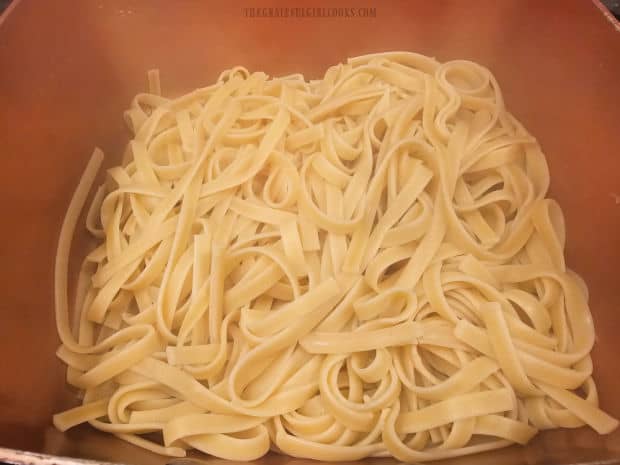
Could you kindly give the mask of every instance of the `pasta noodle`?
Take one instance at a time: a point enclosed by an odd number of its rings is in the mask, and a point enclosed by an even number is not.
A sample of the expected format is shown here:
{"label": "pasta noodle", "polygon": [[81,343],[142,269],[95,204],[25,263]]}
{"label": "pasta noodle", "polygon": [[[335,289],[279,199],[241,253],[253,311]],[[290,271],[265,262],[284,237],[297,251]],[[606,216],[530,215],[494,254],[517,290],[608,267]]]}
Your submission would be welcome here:
{"label": "pasta noodle", "polygon": [[173,99],[161,96],[158,72],[148,72],[150,92],[136,95],[124,117],[134,134],[121,165],[110,169],[86,216],[88,229],[100,243],[83,261],[71,319],[68,302],[68,259],[74,230],[104,155],[97,148],[73,197],[62,228],[56,261],[56,322],[62,343],[57,354],[67,365],[67,381],[81,392],[81,405],[54,416],[54,426],[63,431],[83,422],[162,455],[181,456],[191,449],[226,459],[253,460],[272,450],[292,456],[332,461],[391,456],[403,461],[428,461],[526,443],[541,429],[588,425],[603,435],[617,428],[618,422],[599,409],[590,356],[595,336],[584,283],[564,263],[565,230],[560,206],[546,197],[549,181],[545,159],[536,141],[505,108],[500,88],[488,69],[466,60],[441,63],[419,54],[395,52],[356,57],[328,69],[323,79],[306,82],[301,74],[272,79],[239,67],[223,72],[215,84]]}

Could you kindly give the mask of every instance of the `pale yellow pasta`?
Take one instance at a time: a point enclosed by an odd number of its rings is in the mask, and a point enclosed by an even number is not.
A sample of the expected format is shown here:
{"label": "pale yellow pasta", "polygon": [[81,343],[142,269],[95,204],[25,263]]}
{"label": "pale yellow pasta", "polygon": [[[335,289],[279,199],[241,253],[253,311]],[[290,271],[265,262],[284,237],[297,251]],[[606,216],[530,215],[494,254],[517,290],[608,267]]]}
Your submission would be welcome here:
{"label": "pale yellow pasta", "polygon": [[173,99],[162,97],[158,72],[148,72],[149,93],[136,95],[125,117],[134,134],[122,165],[110,169],[87,214],[87,228],[100,242],[82,264],[74,310],[68,312],[68,259],[75,226],[104,155],[96,150],[76,191],[63,224],[56,261],[56,322],[62,343],[57,354],[68,366],[67,381],[82,391],[82,405],[54,416],[54,424],[62,431],[84,422],[162,455],[183,456],[190,448],[230,460],[255,460],[271,450],[299,457],[332,461],[391,456],[403,461],[428,461],[528,442],[541,429],[589,425],[602,435],[615,429],[619,423],[599,409],[590,356],[595,336],[584,284],[563,262],[565,231],[560,207],[546,196],[549,180],[545,159],[535,139],[506,111],[499,86],[488,70],[470,61],[439,62],[418,54],[395,52],[357,57],[330,68],[322,80],[306,82],[301,75],[274,78],[239,67],[223,72],[215,84]]}

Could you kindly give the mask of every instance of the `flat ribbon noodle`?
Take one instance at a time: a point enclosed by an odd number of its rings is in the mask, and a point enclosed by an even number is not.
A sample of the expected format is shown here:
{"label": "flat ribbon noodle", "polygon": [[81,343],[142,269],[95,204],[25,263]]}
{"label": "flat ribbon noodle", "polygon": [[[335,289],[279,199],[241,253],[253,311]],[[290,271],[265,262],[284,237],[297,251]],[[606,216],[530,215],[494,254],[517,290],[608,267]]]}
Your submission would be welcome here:
{"label": "flat ribbon noodle", "polygon": [[595,339],[585,283],[565,266],[565,226],[559,204],[546,198],[550,175],[539,144],[506,109],[498,83],[486,68],[463,59],[442,63],[417,53],[393,52],[358,56],[328,69],[322,79],[306,82],[300,74],[274,78],[239,67],[224,71],[215,84],[175,98],[162,97],[158,71],[148,72],[149,91],[135,96],[124,117],[134,135],[119,166],[109,169],[86,214],[86,227],[99,242],[83,261],[71,315],[68,294],[69,251],[78,220],[104,155],[96,149],[72,199],[60,232],[55,269],[56,322],[61,344],[56,354],[67,364],[67,382],[80,390],[82,404],[54,416],[55,427],[64,431],[83,422],[159,454],[182,457],[191,449],[230,460],[257,460],[271,449],[297,457],[336,462],[390,456],[409,462],[449,458],[527,442],[541,429],[588,425],[603,435],[614,430],[619,423],[600,409],[589,355]]}

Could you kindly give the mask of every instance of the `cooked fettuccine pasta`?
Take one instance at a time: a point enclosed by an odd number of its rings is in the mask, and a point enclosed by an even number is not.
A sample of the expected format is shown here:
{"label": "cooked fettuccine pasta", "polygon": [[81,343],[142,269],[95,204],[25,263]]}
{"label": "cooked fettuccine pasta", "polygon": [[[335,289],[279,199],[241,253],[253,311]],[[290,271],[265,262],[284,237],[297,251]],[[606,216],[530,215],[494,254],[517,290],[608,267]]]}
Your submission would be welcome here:
{"label": "cooked fettuccine pasta", "polygon": [[391,456],[403,461],[427,461],[526,443],[541,429],[587,425],[604,435],[619,423],[599,409],[590,355],[595,336],[584,282],[566,267],[564,257],[565,228],[560,206],[546,197],[550,174],[537,141],[506,110],[498,84],[488,70],[470,61],[443,62],[412,53],[384,53],[353,58],[328,69],[323,79],[307,82],[301,74],[275,78],[239,67],[223,72],[215,84],[173,99],[161,96],[158,72],[149,72],[150,92],[137,95],[124,117],[134,134],[121,165],[110,169],[86,216],[86,226],[99,242],[83,261],[72,312],[68,307],[68,258],[75,227],[102,160],[102,151],[96,150],[75,193],[62,228],[56,263],[56,322],[62,343],[57,354],[68,365],[67,382],[79,390],[82,405],[53,416],[60,431],[84,423],[162,455],[181,456],[191,449],[222,458],[252,461],[271,450],[293,456],[331,461]]}

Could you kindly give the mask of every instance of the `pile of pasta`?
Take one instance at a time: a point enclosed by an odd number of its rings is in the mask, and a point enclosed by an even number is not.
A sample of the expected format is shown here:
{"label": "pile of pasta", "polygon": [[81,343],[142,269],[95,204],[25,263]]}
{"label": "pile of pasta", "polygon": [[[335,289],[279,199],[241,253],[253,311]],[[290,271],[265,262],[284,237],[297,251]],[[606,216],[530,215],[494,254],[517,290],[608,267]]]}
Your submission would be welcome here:
{"label": "pile of pasta", "polygon": [[68,365],[67,382],[79,389],[82,405],[54,416],[54,425],[63,431],[82,422],[160,454],[181,457],[190,449],[226,459],[253,460],[271,450],[292,456],[332,461],[391,456],[403,461],[427,461],[526,443],[541,429],[589,425],[601,434],[614,430],[618,422],[599,409],[590,355],[595,337],[585,283],[566,267],[563,254],[566,233],[560,206],[546,197],[550,174],[537,141],[506,110],[498,83],[487,69],[470,61],[440,62],[418,54],[395,52],[356,57],[328,69],[323,79],[306,82],[301,74],[275,78],[239,67],[223,72],[215,84],[173,99],[161,96],[158,72],[149,72],[150,92],[136,95],[125,117],[134,134],[121,165],[110,169],[86,216],[86,226],[100,244],[83,261],[72,312],[68,304],[68,259],[73,233],[104,155],[96,150],[75,193],[62,228],[56,264],[56,319],[61,342],[57,355]]}

